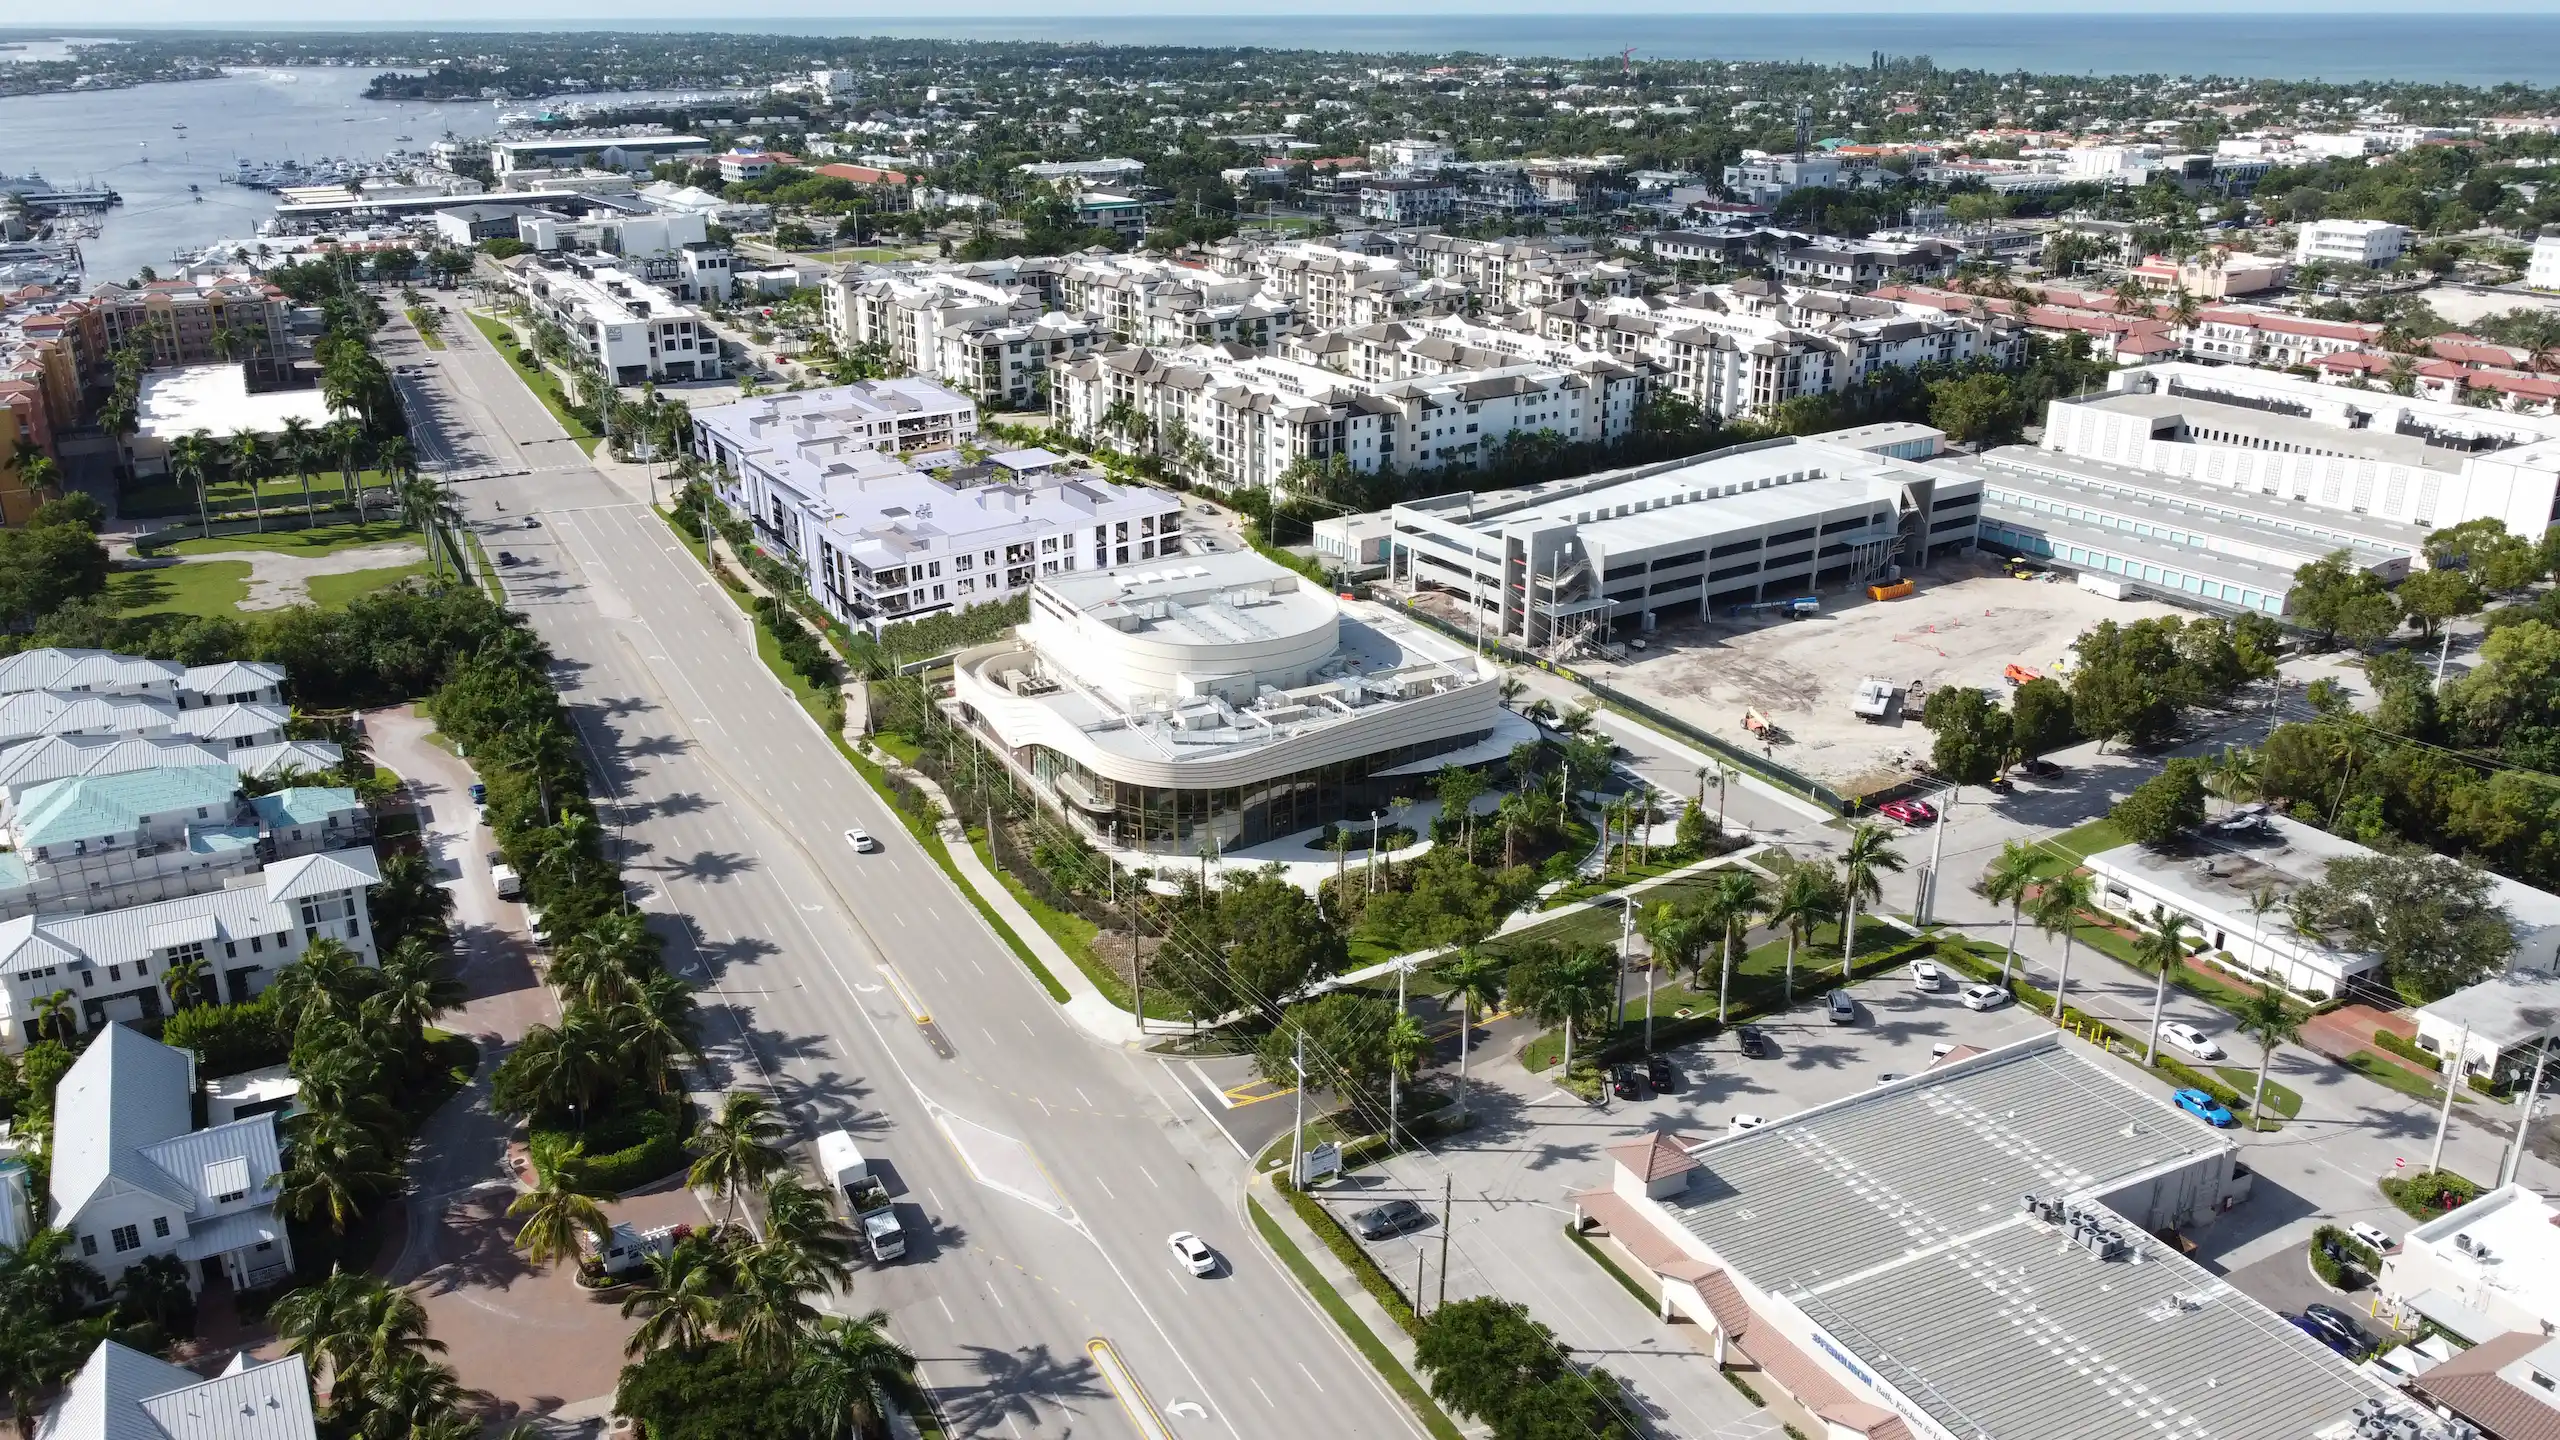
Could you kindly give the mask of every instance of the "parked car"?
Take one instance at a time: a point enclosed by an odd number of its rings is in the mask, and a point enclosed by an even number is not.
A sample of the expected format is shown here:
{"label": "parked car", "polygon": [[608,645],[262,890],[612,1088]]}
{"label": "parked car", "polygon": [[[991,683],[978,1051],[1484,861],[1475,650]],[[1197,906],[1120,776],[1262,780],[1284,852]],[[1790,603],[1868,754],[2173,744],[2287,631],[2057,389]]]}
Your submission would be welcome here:
{"label": "parked car", "polygon": [[2205,1091],[2191,1087],[2178,1089],[2172,1096],[2178,1107],[2218,1128],[2229,1128],[2237,1124],[2229,1109]]}
{"label": "parked car", "polygon": [[1888,819],[1907,825],[1924,825],[1932,823],[1936,818],[1934,807],[1923,801],[1911,799],[1889,801],[1878,808],[1878,813]]}
{"label": "parked car", "polygon": [[2160,1032],[2163,1039],[2197,1059],[2213,1061],[2225,1058],[2225,1051],[2210,1037],[2193,1025],[2182,1022],[2171,1021],[2162,1024]]}
{"label": "parked car", "polygon": [[1646,1098],[1646,1093],[1643,1075],[1633,1065],[1620,1064],[1610,1067],[1609,1080],[1611,1093],[1621,1099],[1638,1100]]}
{"label": "parked car", "polygon": [[2370,1342],[2356,1319],[2348,1313],[2326,1303],[2313,1303],[2304,1307],[2304,1317],[2332,1335],[2350,1349],[2352,1354],[2359,1356],[2370,1348]]}
{"label": "parked car", "polygon": [[1364,1239],[1377,1240],[1388,1238],[1427,1225],[1430,1219],[1429,1213],[1414,1201],[1398,1199],[1358,1212],[1351,1217],[1353,1226]]}
{"label": "parked car", "polygon": [[1845,990],[1836,989],[1829,992],[1826,1003],[1827,1016],[1832,1024],[1854,1024],[1857,1017],[1856,1005],[1852,996]]}
{"label": "parked car", "polygon": [[1944,972],[1934,961],[1924,960],[1915,961],[1911,968],[1913,986],[1916,991],[1934,993],[1941,989],[1944,983]]}
{"label": "parked car", "polygon": [[1755,1025],[1746,1024],[1738,1027],[1737,1036],[1740,1053],[1748,1058],[1765,1058],[1774,1052],[1774,1046],[1764,1029]]}
{"label": "parked car", "polygon": [[2047,778],[2061,773],[2063,767],[2049,760],[2038,758],[2025,761],[2020,768],[2029,776],[2040,778]]}
{"label": "parked car", "polygon": [[880,848],[878,842],[863,829],[856,827],[845,830],[844,837],[857,853],[872,853]]}
{"label": "parked car", "polygon": [[1907,1077],[1903,1072],[1888,1071],[1879,1073],[1875,1083],[1879,1087],[1889,1085]]}
{"label": "parked car", "polygon": [[1966,1008],[1977,1011],[1989,1011],[2007,1004],[2012,998],[2009,991],[1996,984],[1981,983],[1966,986],[1960,993],[1960,1001]]}
{"label": "parked car", "polygon": [[2347,1233],[2360,1243],[2380,1254],[2387,1254],[2398,1247],[2399,1242],[2381,1228],[2368,1222],[2353,1222],[2346,1227]]}
{"label": "parked car", "polygon": [[1679,1076],[1667,1056],[1657,1054],[1647,1058],[1645,1065],[1646,1078],[1654,1090],[1661,1093],[1675,1092],[1680,1086]]}
{"label": "parked car", "polygon": [[1218,1258],[1213,1250],[1194,1233],[1186,1231],[1178,1231],[1169,1236],[1169,1247],[1178,1259],[1194,1276],[1209,1277],[1217,1274],[1219,1267]]}
{"label": "parked car", "polygon": [[1765,1116],[1745,1112],[1735,1114],[1730,1122],[1728,1135],[1736,1135],[1762,1127],[1769,1122]]}

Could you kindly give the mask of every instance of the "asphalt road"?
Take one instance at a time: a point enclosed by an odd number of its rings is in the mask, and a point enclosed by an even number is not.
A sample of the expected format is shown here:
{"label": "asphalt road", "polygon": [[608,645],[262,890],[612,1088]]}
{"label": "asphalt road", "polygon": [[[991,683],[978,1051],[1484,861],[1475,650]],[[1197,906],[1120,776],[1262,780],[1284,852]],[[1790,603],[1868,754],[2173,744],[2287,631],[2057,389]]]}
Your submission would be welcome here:
{"label": "asphalt road", "polygon": [[[1240,1211],[1241,1157],[1159,1060],[1099,1045],[1074,1029],[754,655],[752,625],[681,550],[662,522],[585,458],[473,328],[455,325],[441,354],[386,334],[385,361],[421,369],[404,377],[424,461],[469,475],[456,498],[490,552],[513,551],[509,596],[560,658],[557,676],[643,902],[670,936],[669,963],[702,986],[714,1090],[745,1084],[771,1090],[805,1139],[840,1124],[883,1161],[911,1235],[907,1262],[861,1275],[845,1305],[886,1308],[959,1435],[1127,1434],[1137,1427],[1089,1354],[1093,1341],[1109,1341],[1176,1437],[1296,1437],[1314,1416],[1345,1436],[1420,1436],[1419,1428],[1257,1242]],[[1229,1260],[1219,1277],[1197,1281],[1176,1267],[1165,1237],[1194,1229]],[[882,853],[856,856],[841,835],[856,824],[883,840]]]}

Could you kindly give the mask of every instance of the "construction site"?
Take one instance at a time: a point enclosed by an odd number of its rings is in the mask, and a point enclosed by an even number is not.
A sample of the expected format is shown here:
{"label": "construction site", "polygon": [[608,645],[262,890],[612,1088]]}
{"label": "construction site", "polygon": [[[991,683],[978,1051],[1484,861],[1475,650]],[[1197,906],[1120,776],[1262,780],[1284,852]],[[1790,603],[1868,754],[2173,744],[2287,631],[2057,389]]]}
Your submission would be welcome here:
{"label": "construction site", "polygon": [[[1878,600],[1862,589],[1821,594],[1816,612],[1769,610],[1741,618],[1678,618],[1643,638],[1641,649],[1621,645],[1576,659],[1573,668],[1738,745],[1765,750],[1776,760],[1850,794],[1878,790],[1911,773],[1929,754],[1931,738],[1918,719],[1929,694],[1949,686],[1975,686],[2003,696],[2014,679],[2045,675],[2060,679],[2076,637],[2102,620],[2127,621],[2182,613],[2160,602],[2110,598],[2079,586],[2066,574],[2038,570],[2016,579],[1996,556],[1979,555],[1933,565],[1901,599]],[[1861,681],[1882,680],[1891,693],[1873,718],[1858,714]]]}

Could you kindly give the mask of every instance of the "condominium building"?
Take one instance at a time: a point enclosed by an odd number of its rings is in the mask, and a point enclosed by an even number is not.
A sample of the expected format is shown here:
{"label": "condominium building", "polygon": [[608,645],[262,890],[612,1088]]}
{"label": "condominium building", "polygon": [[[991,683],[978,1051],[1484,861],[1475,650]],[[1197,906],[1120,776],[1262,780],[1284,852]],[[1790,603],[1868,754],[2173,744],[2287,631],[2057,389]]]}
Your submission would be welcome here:
{"label": "condominium building", "polygon": [[369,846],[281,859],[261,867],[257,880],[133,907],[78,914],[23,914],[0,923],[0,1044],[18,1047],[41,1035],[38,1002],[66,993],[72,1002],[61,1021],[75,1031],[91,1031],[119,1021],[138,1021],[165,1013],[165,971],[175,960],[202,961],[207,965],[207,986],[230,1004],[252,998],[309,945],[325,936],[347,947],[367,966],[377,962],[366,892],[382,878]]}
{"label": "condominium building", "polygon": [[1996,315],[1950,314],[1926,305],[1750,280],[1673,295],[1572,300],[1547,307],[1539,314],[1540,333],[1628,363],[1647,362],[1663,376],[1662,384],[1713,414],[1730,417],[1759,416],[1791,399],[1852,389],[1881,371],[1983,358],[2012,365],[2024,357],[2025,332],[2014,320]]}
{"label": "condominium building", "polygon": [[2526,275],[2526,285],[2532,289],[2548,291],[2560,291],[2560,232],[2537,238],[2529,254]]}
{"label": "condominium building", "polygon": [[534,313],[568,333],[616,385],[721,378],[724,373],[719,340],[698,311],[668,291],[621,267],[565,257],[545,265],[523,256],[508,269],[516,291]]}
{"label": "condominium building", "polygon": [[[845,623],[871,629],[1012,597],[1048,575],[1158,560],[1183,553],[1181,500],[1175,495],[1068,470],[1060,458],[1042,451],[1002,453],[983,465],[939,464],[940,476],[897,459],[882,433],[915,413],[895,409],[940,389],[913,379],[782,395],[697,412],[697,447],[718,469],[717,493],[735,510],[751,518],[765,549],[802,573],[810,594]],[[941,391],[934,414],[967,417],[967,430],[945,429],[951,439],[975,431],[974,413],[963,398]],[[924,459],[958,462],[948,451]]]}
{"label": "condominium building", "polygon": [[1587,241],[1549,236],[1479,239],[1430,233],[1410,238],[1402,251],[1425,277],[1461,284],[1484,307],[1538,308],[1578,296],[1634,294],[1640,287],[1641,271],[1633,265],[1593,253]]}
{"label": "condominium building", "polygon": [[712,154],[711,142],[696,135],[574,136],[492,141],[488,146],[492,171],[501,176],[517,170],[568,168],[590,163],[600,168],[629,171],[644,170],[663,160],[704,158]]}
{"label": "condominium building", "polygon": [[2413,234],[2408,227],[2385,221],[2342,219],[2313,221],[2303,224],[2298,233],[2294,259],[2297,264],[2323,262],[2333,265],[2380,267],[2393,263],[2403,255]]}
{"label": "condominium building", "polygon": [[197,1417],[212,1415],[254,1417],[254,1424],[232,1428],[239,1440],[315,1440],[319,1433],[312,1402],[313,1385],[307,1360],[298,1354],[260,1363],[246,1350],[236,1352],[218,1375],[210,1379],[113,1340],[101,1340],[34,1432],[49,1440],[126,1440],[131,1437],[176,1436],[190,1432]]}
{"label": "condominium building", "polygon": [[1059,270],[1055,263],[1035,267],[987,266],[850,265],[838,268],[821,285],[829,334],[841,348],[877,347],[907,370],[963,392],[979,402],[1008,409],[1037,407],[1053,367],[1090,352],[1096,342],[1097,327],[1085,317],[1052,308]]}
{"label": "condominium building", "polygon": [[1364,218],[1387,226],[1429,225],[1446,219],[1455,208],[1460,190],[1454,182],[1440,179],[1380,178],[1364,181],[1359,188],[1359,213]]}
{"label": "condominium building", "polygon": [[1179,466],[1227,488],[1271,486],[1298,461],[1326,464],[1337,455],[1359,472],[1478,468],[1496,458],[1511,436],[1544,433],[1566,443],[1606,443],[1623,437],[1634,425],[1641,387],[1633,371],[1602,359],[1571,365],[1515,363],[1477,370],[1437,372],[1388,381],[1365,380],[1297,360],[1197,347],[1177,351],[1131,348],[1101,352],[1057,373],[1050,408],[1057,421],[1100,444],[1131,445],[1126,426],[1110,423],[1122,404],[1149,423],[1150,445],[1166,452]]}
{"label": "condominium building", "polygon": [[1191,344],[1232,345],[1264,351],[1297,329],[1297,306],[1289,298],[1270,295],[1257,278],[1227,276],[1201,266],[1142,255],[1092,254],[1069,257],[1058,273],[1058,303],[1090,320],[1098,332],[1141,344],[1174,347]]}
{"label": "condominium building", "polygon": [[1210,249],[1210,266],[1225,276],[1259,278],[1265,294],[1294,304],[1301,329],[1340,329],[1463,309],[1470,299],[1464,281],[1428,277],[1394,252],[1394,241],[1384,239],[1385,251],[1354,248],[1349,240],[1337,245],[1296,240],[1261,246],[1230,239]]}

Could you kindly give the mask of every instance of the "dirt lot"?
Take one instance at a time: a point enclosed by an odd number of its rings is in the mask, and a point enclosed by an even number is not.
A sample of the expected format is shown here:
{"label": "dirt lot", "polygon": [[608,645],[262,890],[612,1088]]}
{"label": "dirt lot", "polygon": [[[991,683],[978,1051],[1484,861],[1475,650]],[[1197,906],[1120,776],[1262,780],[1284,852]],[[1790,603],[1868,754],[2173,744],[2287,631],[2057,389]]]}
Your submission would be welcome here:
{"label": "dirt lot", "polygon": [[2103,619],[2131,620],[2180,612],[2157,602],[2108,600],[2067,583],[2022,582],[2008,577],[1988,558],[1945,565],[1919,577],[1918,591],[1903,600],[1875,603],[1861,593],[1822,595],[1823,614],[1810,619],[1702,623],[1694,618],[1663,627],[1628,665],[1583,662],[1577,667],[1739,744],[1757,744],[1740,723],[1746,707],[1761,710],[1790,738],[1774,751],[1778,760],[1845,789],[1873,788],[1928,751],[1929,739],[1914,715],[1881,725],[1861,721],[1847,707],[1858,679],[1875,674],[1901,685],[2002,687],[2003,667],[2014,662],[2047,672],[2079,634]]}

